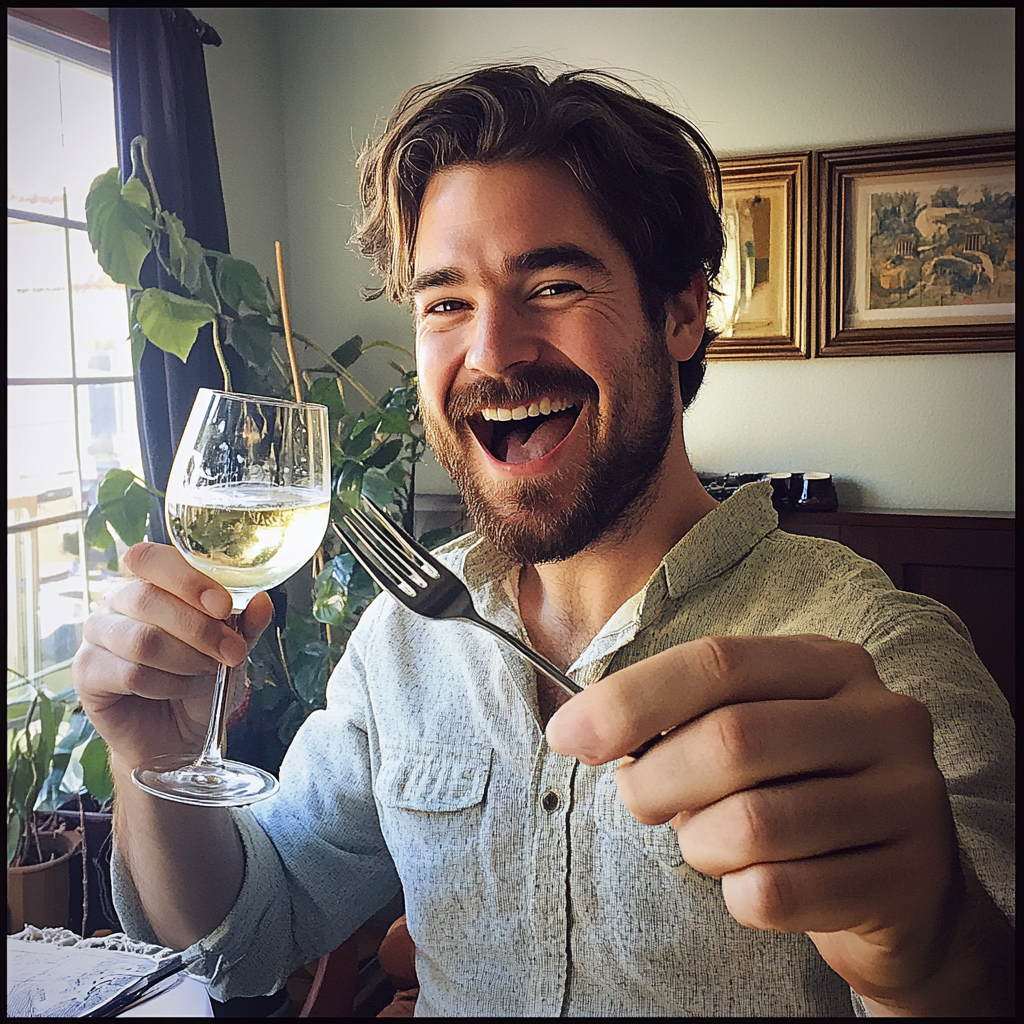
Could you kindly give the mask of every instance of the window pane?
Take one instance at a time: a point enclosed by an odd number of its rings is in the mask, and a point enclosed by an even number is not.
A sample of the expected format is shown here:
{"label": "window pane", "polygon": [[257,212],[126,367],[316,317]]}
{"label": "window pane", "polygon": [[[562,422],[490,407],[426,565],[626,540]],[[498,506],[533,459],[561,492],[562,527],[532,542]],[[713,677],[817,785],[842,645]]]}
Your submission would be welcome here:
{"label": "window pane", "polygon": [[113,384],[79,385],[79,405],[83,502],[88,505],[94,504],[97,498],[97,484],[111,468],[129,469],[141,478],[143,474],[137,427],[134,386],[131,382]]}
{"label": "window pane", "polygon": [[72,658],[82,639],[82,624],[87,613],[87,596],[85,570],[77,553],[81,541],[77,521],[66,524],[58,524],[8,536],[8,591],[15,594],[15,603],[8,613],[8,665],[24,675],[36,673]]}
{"label": "window pane", "polygon": [[64,183],[67,189],[68,217],[74,220],[85,221],[85,199],[93,179],[118,163],[115,132],[112,81],[110,77],[75,64],[61,61],[60,72],[64,150]]}
{"label": "window pane", "polygon": [[70,317],[67,289],[67,255],[64,228],[8,218],[8,377],[66,377],[72,374],[70,347]]}
{"label": "window pane", "polygon": [[109,278],[99,265],[84,231],[69,231],[76,368],[78,376],[132,376],[133,372],[128,334],[128,308],[125,288]]}
{"label": "window pane", "polygon": [[8,41],[8,207],[56,216],[64,216],[62,135],[58,60]]}
{"label": "window pane", "polygon": [[8,524],[75,511],[81,508],[75,444],[76,438],[72,385],[33,385],[8,388]]}

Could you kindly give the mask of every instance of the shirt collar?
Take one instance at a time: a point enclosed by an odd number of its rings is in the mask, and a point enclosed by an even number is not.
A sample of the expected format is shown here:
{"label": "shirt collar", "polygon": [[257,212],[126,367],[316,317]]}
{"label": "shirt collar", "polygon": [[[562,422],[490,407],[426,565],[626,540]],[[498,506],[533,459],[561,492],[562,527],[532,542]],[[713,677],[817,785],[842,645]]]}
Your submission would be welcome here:
{"label": "shirt collar", "polygon": [[[769,483],[760,481],[745,485],[699,520],[665,556],[642,590],[624,601],[570,669],[579,678],[578,670],[608,656],[632,640],[638,631],[656,616],[666,597],[676,600],[734,567],[768,534],[778,527],[778,516],[771,503],[772,491]],[[526,639],[518,612],[518,564],[480,535],[471,535],[458,544],[455,568],[472,592],[480,614],[499,625],[507,625],[510,605],[520,634]]]}

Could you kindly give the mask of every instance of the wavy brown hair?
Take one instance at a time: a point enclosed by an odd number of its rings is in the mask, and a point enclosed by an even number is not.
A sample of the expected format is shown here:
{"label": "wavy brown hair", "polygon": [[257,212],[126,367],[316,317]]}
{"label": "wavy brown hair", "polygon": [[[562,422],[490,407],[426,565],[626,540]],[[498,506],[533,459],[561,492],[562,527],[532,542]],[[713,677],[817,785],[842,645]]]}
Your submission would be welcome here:
{"label": "wavy brown hair", "polygon": [[[679,116],[650,101],[617,76],[594,70],[571,70],[547,80],[534,65],[510,64],[490,66],[412,89],[399,101],[380,139],[365,146],[358,161],[363,215],[352,238],[383,279],[382,287],[365,295],[404,304],[413,274],[413,253],[421,201],[430,177],[442,167],[546,158],[560,162],[570,171],[608,230],[631,258],[647,321],[658,334],[664,329],[666,297],[689,288],[692,275],[701,270],[711,287],[719,272],[724,243],[720,218],[721,180],[718,162],[700,132]],[[708,327],[694,356],[678,365],[683,406],[690,405],[704,377],[706,349],[717,333]]]}

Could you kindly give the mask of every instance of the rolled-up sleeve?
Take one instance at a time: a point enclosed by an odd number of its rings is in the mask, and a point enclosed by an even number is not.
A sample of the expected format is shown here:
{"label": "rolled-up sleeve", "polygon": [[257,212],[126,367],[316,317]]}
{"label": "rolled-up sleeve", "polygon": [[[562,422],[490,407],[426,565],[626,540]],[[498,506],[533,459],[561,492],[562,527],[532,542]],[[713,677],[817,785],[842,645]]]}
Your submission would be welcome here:
{"label": "rolled-up sleeve", "polygon": [[[244,846],[245,868],[242,890],[228,915],[217,929],[185,951],[193,973],[210,981],[212,996],[223,1001],[238,995],[270,994],[280,988],[294,968],[333,950],[398,892],[400,883],[380,828],[373,794],[365,690],[358,644],[353,642],[330,682],[327,709],[314,712],[298,731],[282,763],[280,792],[258,805],[230,811]],[[157,941],[142,909],[134,882],[115,848],[113,866],[115,905],[126,932],[134,937]]]}

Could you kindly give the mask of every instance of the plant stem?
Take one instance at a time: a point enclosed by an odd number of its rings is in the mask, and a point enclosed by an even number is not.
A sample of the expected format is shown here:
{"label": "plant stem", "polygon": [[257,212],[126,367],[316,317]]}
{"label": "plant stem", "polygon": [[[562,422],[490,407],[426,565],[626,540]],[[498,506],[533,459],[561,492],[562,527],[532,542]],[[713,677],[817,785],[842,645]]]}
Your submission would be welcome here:
{"label": "plant stem", "polygon": [[220,341],[217,325],[217,319],[216,316],[212,322],[213,342],[217,358],[221,368],[224,384],[224,390],[228,393],[232,393],[232,386],[230,374],[224,355]]}
{"label": "plant stem", "polygon": [[331,356],[314,343],[311,339],[297,332],[293,332],[293,337],[298,339],[318,353],[335,372],[354,388],[372,407],[380,409],[377,402],[366,388]]}

